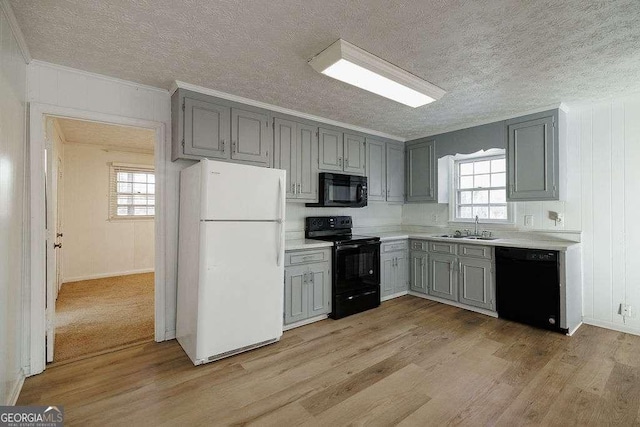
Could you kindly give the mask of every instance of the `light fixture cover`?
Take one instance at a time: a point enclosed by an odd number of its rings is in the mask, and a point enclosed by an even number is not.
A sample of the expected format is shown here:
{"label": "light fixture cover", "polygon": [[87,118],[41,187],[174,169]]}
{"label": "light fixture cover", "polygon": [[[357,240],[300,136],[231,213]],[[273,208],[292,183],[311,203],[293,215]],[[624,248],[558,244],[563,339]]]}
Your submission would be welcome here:
{"label": "light fixture cover", "polygon": [[446,92],[440,88],[346,41],[339,39],[323,51],[310,60],[309,64],[318,72],[374,93],[415,108],[432,102],[441,98]]}

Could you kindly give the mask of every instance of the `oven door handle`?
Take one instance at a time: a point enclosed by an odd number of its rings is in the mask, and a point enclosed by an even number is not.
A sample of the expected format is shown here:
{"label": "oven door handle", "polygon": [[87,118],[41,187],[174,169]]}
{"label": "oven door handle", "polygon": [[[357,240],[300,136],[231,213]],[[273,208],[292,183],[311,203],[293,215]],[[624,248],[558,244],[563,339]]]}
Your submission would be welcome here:
{"label": "oven door handle", "polygon": [[357,249],[361,247],[363,245],[359,245],[355,244],[353,245],[341,245],[336,248],[338,250],[353,249]]}

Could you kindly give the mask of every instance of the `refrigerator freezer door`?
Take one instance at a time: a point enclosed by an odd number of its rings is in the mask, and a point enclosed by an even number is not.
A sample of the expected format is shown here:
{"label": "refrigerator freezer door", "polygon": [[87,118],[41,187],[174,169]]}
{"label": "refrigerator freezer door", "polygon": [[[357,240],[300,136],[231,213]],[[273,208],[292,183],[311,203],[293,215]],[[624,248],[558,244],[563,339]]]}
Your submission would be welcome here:
{"label": "refrigerator freezer door", "polygon": [[196,358],[202,359],[280,337],[282,333],[283,319],[284,269],[282,263],[278,266],[276,261],[283,258],[284,247],[278,242],[283,231],[277,222],[212,222],[202,222],[201,261],[200,283],[198,294],[198,308]]}
{"label": "refrigerator freezer door", "polygon": [[207,160],[203,160],[202,184],[202,220],[241,220],[266,221],[284,219],[284,213],[286,173],[284,170],[274,169]]}

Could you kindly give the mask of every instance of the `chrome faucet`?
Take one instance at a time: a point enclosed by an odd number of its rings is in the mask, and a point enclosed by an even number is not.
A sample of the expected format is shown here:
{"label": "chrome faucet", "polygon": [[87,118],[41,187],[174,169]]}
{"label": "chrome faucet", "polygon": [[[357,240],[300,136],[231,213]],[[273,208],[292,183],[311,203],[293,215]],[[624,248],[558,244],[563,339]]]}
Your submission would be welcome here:
{"label": "chrome faucet", "polygon": [[479,235],[478,232],[479,217],[477,214],[475,217],[475,225],[474,236],[478,236]]}

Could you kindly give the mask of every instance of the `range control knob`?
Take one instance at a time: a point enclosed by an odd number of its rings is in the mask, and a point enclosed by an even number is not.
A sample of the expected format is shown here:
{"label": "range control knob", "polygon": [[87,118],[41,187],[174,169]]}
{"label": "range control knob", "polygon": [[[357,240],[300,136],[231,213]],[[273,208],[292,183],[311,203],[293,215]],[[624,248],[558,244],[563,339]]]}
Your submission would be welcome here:
{"label": "range control knob", "polygon": [[551,325],[555,325],[556,321],[556,319],[552,317],[551,316],[548,320]]}

